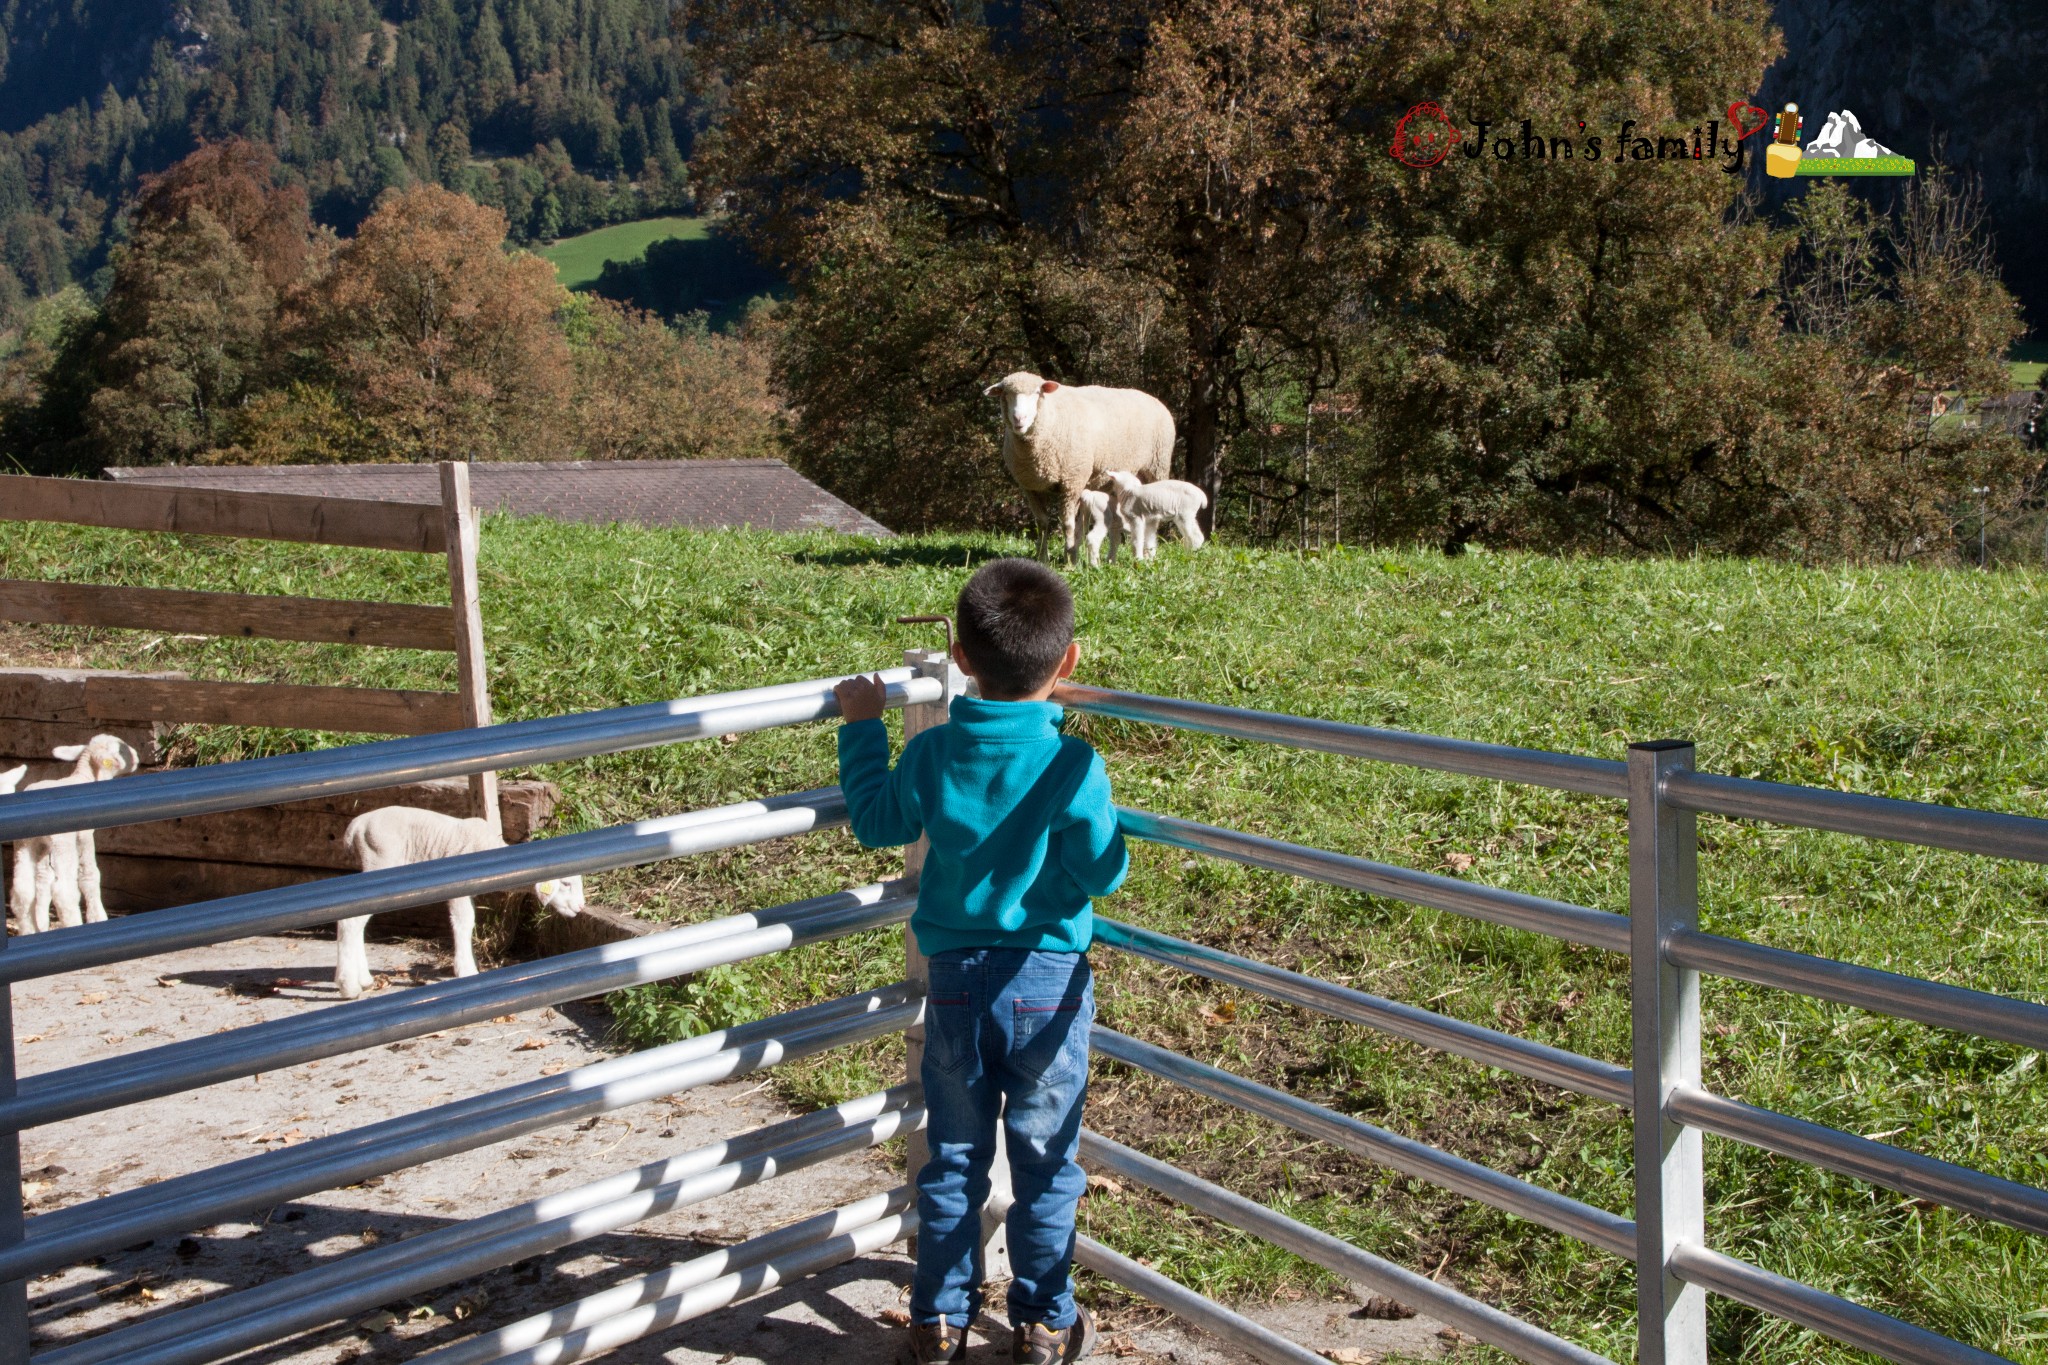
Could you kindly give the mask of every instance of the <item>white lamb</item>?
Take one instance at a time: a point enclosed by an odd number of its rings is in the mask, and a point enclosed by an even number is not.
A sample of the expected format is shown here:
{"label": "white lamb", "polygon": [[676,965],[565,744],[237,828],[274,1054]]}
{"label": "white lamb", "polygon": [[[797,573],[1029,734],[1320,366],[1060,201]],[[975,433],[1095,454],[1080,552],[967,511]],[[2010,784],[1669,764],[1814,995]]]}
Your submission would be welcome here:
{"label": "white lamb", "polygon": [[[106,920],[93,830],[83,830],[36,837],[15,843],[9,904],[18,936],[49,930],[53,904],[61,927]],[[74,763],[70,774],[29,784],[22,791],[35,792],[119,777],[139,767],[139,755],[125,740],[101,733],[84,744],[60,746],[51,751],[55,760]]]}
{"label": "white lamb", "polygon": [[1058,491],[1067,563],[1078,559],[1077,517],[1085,491],[1099,484],[1104,473],[1128,470],[1149,481],[1169,475],[1175,431],[1172,415],[1157,398],[1138,390],[1091,386],[1065,386],[1028,372],[1015,372],[985,389],[984,394],[1003,393],[1005,427],[1002,450],[1005,467],[1023,492],[1039,532],[1038,553],[1044,557],[1050,512],[1049,495]]}
{"label": "white lamb", "polygon": [[1092,489],[1082,491],[1081,507],[1087,514],[1090,525],[1085,538],[1087,561],[1091,567],[1101,567],[1101,547],[1106,538],[1109,542],[1109,561],[1114,562],[1118,545],[1122,538],[1118,533],[1120,524],[1111,516],[1111,498],[1107,492]]}
{"label": "white lamb", "polygon": [[[368,812],[352,820],[344,832],[344,842],[361,871],[373,871],[504,847],[503,837],[481,818],[461,818],[422,808],[390,806]],[[341,997],[354,1000],[373,984],[363,941],[369,915],[338,921],[336,983]],[[466,896],[447,901],[454,941],[455,974],[460,978],[477,974],[473,951],[474,903]],[[533,891],[545,907],[566,918],[574,918],[586,904],[581,876],[538,882]]]}
{"label": "white lamb", "polygon": [[1198,513],[1207,506],[1207,496],[1200,487],[1183,481],[1164,479],[1143,485],[1129,473],[1111,472],[1106,476],[1112,487],[1113,510],[1124,537],[1131,542],[1134,559],[1144,560],[1156,557],[1159,525],[1166,521],[1178,526],[1191,552],[1200,550],[1206,541],[1198,522]]}

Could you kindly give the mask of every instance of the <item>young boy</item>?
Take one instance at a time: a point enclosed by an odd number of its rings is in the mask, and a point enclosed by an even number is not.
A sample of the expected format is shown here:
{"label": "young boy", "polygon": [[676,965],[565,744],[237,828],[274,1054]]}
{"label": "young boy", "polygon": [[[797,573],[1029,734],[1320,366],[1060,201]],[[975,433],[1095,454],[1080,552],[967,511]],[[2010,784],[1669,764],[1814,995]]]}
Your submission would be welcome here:
{"label": "young boy", "polygon": [[911,1352],[918,1365],[961,1360],[982,1295],[980,1210],[989,1193],[998,1115],[1004,1127],[1015,1199],[1007,1217],[1014,1363],[1064,1365],[1088,1354],[1096,1341],[1092,1317],[1074,1301],[1070,1279],[1076,1204],[1086,1185],[1077,1154],[1094,1006],[1090,966],[1091,900],[1120,886],[1129,863],[1101,758],[1084,741],[1060,735],[1063,712],[1048,696],[1077,664],[1072,597],[1063,578],[1034,561],[1012,558],[983,565],[958,596],[955,660],[981,693],[953,701],[949,723],[917,735],[891,770],[880,679],[853,679],[841,684],[840,775],[853,831],[864,846],[883,847],[930,839],[911,926],[930,965],[922,1072],[930,1159],[917,1176],[920,1227],[911,1302]]}

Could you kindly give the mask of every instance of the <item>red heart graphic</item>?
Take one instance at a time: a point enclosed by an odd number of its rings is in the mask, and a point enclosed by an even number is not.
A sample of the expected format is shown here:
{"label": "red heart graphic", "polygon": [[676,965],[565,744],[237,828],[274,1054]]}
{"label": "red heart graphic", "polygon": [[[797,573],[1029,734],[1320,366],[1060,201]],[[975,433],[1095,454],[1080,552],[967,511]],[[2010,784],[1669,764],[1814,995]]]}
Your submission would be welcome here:
{"label": "red heart graphic", "polygon": [[[1770,120],[1768,112],[1761,108],[1738,99],[1727,107],[1726,116],[1731,127],[1738,130],[1734,140],[1739,141],[1767,126]],[[1744,114],[1754,114],[1755,123],[1745,126]]]}

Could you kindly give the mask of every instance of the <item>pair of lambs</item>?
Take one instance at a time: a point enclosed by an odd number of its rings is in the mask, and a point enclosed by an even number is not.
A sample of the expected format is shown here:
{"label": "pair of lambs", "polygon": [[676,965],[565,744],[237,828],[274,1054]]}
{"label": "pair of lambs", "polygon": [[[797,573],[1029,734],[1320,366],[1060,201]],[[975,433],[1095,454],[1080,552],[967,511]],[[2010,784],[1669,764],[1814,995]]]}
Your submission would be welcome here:
{"label": "pair of lambs", "polygon": [[1130,539],[1137,559],[1155,554],[1158,526],[1168,520],[1181,527],[1192,549],[1204,543],[1195,517],[1208,503],[1201,489],[1169,478],[1175,430],[1172,414],[1157,398],[1138,390],[1091,386],[1066,386],[1028,372],[1014,372],[984,390],[985,395],[1002,394],[1005,426],[1002,451],[1005,468],[1023,492],[1039,531],[1039,556],[1044,557],[1052,494],[1058,493],[1067,563],[1075,563],[1079,548],[1079,517],[1084,508],[1092,524],[1086,536],[1090,564],[1099,564],[1101,542],[1108,537],[1112,562],[1119,539]]}
{"label": "pair of lambs", "polygon": [[[15,843],[8,903],[18,936],[49,930],[53,906],[63,928],[106,920],[93,830],[84,830],[36,837]],[[26,764],[0,773],[0,794],[19,789],[34,792],[120,777],[138,768],[140,759],[133,747],[116,736],[101,734],[84,744],[60,746],[52,751],[55,760],[74,764],[71,773],[20,786],[28,770]]]}
{"label": "pair of lambs", "polygon": [[1105,538],[1109,539],[1111,563],[1119,540],[1130,542],[1134,559],[1142,561],[1156,557],[1158,534],[1161,524],[1175,524],[1191,551],[1199,551],[1206,542],[1197,517],[1207,505],[1206,493],[1194,484],[1168,479],[1146,484],[1129,472],[1113,471],[1107,475],[1110,491],[1084,490],[1081,503],[1092,521],[1086,539],[1089,566],[1100,567],[1100,548]]}

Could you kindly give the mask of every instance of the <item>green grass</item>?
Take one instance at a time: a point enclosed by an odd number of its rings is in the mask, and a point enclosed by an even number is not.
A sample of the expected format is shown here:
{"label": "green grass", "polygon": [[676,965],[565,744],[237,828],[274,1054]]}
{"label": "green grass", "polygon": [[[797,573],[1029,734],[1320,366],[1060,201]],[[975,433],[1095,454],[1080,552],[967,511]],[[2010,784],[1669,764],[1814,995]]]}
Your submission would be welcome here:
{"label": "green grass", "polygon": [[2022,342],[2014,346],[2008,358],[2008,364],[2015,386],[2019,388],[2035,387],[2041,383],[2044,373],[2048,373],[2048,342]]}
{"label": "green grass", "polygon": [[597,280],[607,259],[629,262],[642,258],[652,243],[673,238],[696,240],[708,236],[710,220],[695,216],[672,216],[623,223],[560,239],[537,252],[556,266],[561,285],[573,290],[587,287]]}
{"label": "green grass", "polygon": [[[1481,740],[1616,757],[1635,739],[1693,737],[1706,770],[2038,815],[2048,808],[2048,591],[2040,573],[1801,567],[1725,560],[1627,561],[1349,550],[1307,557],[1218,546],[1075,577],[1088,682]],[[890,624],[896,615],[947,610],[971,562],[1021,542],[945,536],[874,544],[816,536],[667,533],[489,520],[481,571],[496,709],[510,720],[882,666],[930,635]],[[1618,911],[1626,906],[1625,832],[1617,803],[1080,717],[1124,803]],[[1612,955],[1143,845],[1109,914],[1626,1065],[1627,966]],[[1607,1107],[1103,951],[1098,956],[1104,1022],[1618,1212],[1630,1210],[1628,1125]],[[1625,1263],[1099,1061],[1088,1121],[1101,1130],[1520,1312],[1622,1361],[1633,1352],[1632,1271]],[[1703,923],[1712,931],[2037,1000],[2048,994],[2048,892],[2039,869],[1795,830],[1701,820]],[[2034,1184],[2048,1183],[2048,1084],[2037,1053],[1713,980],[1704,987],[1710,1089]],[[1716,1247],[2026,1362],[2048,1362],[2048,1252],[2028,1237],[1713,1139],[1707,1143],[1710,1238]],[[432,559],[8,524],[0,530],[9,576],[441,601],[446,583]],[[831,729],[817,726],[554,766],[571,829],[833,782]],[[756,908],[886,875],[900,860],[834,833],[593,878],[593,898],[668,921]],[[75,661],[236,677],[447,686],[446,656],[40,629],[31,638]],[[673,993],[624,1002],[624,1024],[651,1037],[890,981],[900,972],[900,936],[884,933],[808,948]],[[1225,1295],[1264,1296],[1326,1287],[1319,1271],[1134,1192],[1086,1200],[1084,1227],[1173,1275]],[[1779,1362],[1861,1359],[1748,1309],[1714,1303],[1715,1359]],[[873,1088],[901,1062],[880,1046],[780,1071],[785,1095],[814,1103]],[[334,740],[290,733],[213,730],[180,734],[182,756],[213,760]]]}

